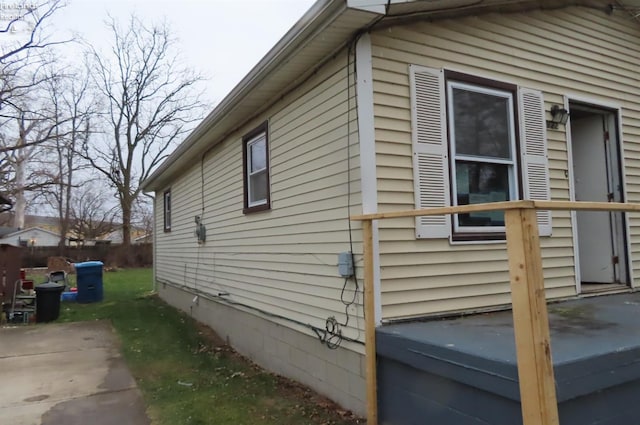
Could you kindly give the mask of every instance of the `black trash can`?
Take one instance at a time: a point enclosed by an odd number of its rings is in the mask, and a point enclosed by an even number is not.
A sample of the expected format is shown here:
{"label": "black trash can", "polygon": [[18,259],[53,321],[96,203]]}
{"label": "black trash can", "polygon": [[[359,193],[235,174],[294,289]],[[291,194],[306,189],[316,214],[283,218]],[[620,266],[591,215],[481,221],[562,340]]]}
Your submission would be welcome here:
{"label": "black trash can", "polygon": [[48,282],[35,287],[36,297],[36,321],[39,323],[50,322],[55,320],[59,317],[60,309],[60,304],[61,294],[64,289],[64,285],[53,282]]}

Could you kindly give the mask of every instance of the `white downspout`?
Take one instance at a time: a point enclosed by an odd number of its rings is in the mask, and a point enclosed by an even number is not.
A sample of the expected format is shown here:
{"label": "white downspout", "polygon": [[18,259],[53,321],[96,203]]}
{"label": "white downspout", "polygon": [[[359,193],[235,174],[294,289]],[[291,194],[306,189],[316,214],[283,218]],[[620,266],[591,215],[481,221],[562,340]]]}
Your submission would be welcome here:
{"label": "white downspout", "polygon": [[[360,146],[360,159],[362,202],[363,214],[378,213],[376,160],[375,145],[374,107],[373,90],[372,53],[370,34],[364,34],[358,40],[356,46],[356,61],[357,77],[356,86],[359,142]],[[377,327],[382,322],[380,263],[378,221],[372,222],[373,237],[375,321]]]}

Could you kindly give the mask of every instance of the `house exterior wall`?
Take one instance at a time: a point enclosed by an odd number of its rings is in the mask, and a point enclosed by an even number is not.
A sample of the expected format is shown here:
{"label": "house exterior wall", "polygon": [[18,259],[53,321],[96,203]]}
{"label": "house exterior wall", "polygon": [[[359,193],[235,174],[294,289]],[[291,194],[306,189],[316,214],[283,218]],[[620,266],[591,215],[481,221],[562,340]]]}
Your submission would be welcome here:
{"label": "house exterior wall", "polygon": [[[363,344],[344,340],[336,351],[321,342],[312,327],[323,333],[327,319],[333,316],[342,324],[347,320],[341,294],[345,280],[338,273],[338,253],[351,250],[349,229],[352,225],[353,251],[361,258],[360,225],[348,222],[349,215],[361,212],[358,142],[353,86],[348,90],[347,53],[343,52],[327,63],[312,77],[268,110],[210,149],[202,158],[167,187],[156,193],[155,270],[157,287],[167,301],[178,305],[229,338],[233,346],[256,362],[280,373],[300,380],[351,409],[361,413],[364,405],[364,385],[361,370],[357,368],[339,391],[326,375],[299,375],[304,366],[286,359],[272,360],[274,353],[266,348],[267,344],[283,344],[288,334],[305,341],[306,355],[331,363],[339,351],[359,359],[364,351]],[[268,120],[271,210],[243,214],[243,136]],[[340,327],[344,336],[357,341],[364,341],[361,284],[355,304],[349,306],[349,325]],[[163,192],[171,189],[171,231],[163,232]],[[206,243],[198,245],[195,233],[195,216],[200,216],[206,228]],[[255,323],[259,329],[282,328],[280,340],[256,335]],[[353,296],[354,280],[349,279],[344,297],[348,302]],[[290,341],[291,352],[300,354],[301,345]]]}
{"label": "house exterior wall", "polygon": [[[622,113],[622,136],[627,202],[639,202],[640,196],[640,25],[622,10],[609,16],[599,9],[571,7],[563,9],[506,14],[491,14],[431,22],[416,22],[375,30],[372,35],[378,200],[380,212],[414,209],[409,65],[448,69],[543,91],[547,112],[552,104],[563,104],[565,94],[621,106]],[[380,220],[379,231],[380,244],[382,317],[387,320],[430,314],[496,307],[510,302],[506,243],[452,243],[447,239],[416,239],[414,219]],[[570,213],[553,211],[553,236],[541,238],[545,283],[548,297],[555,298],[576,295],[573,242]],[[567,136],[564,126],[547,132],[551,200],[569,200]],[[640,271],[640,220],[630,217],[631,256],[635,277]]]}

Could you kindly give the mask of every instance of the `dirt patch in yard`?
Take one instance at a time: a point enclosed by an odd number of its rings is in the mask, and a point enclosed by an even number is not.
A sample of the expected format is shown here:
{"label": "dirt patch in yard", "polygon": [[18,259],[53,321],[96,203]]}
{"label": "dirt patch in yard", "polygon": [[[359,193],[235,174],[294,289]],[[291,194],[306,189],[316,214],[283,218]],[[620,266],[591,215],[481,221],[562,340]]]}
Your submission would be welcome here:
{"label": "dirt patch in yard", "polygon": [[366,420],[343,408],[331,400],[319,394],[307,387],[293,380],[266,371],[252,361],[236,352],[214,330],[200,322],[196,322],[197,331],[207,343],[199,348],[200,352],[207,351],[216,356],[226,356],[246,364],[255,375],[262,374],[267,374],[275,378],[277,382],[278,397],[268,400],[261,401],[266,407],[270,403],[277,404],[280,397],[305,401],[292,407],[308,418],[318,417],[329,418],[325,424],[329,425],[339,421],[343,424],[365,424]]}

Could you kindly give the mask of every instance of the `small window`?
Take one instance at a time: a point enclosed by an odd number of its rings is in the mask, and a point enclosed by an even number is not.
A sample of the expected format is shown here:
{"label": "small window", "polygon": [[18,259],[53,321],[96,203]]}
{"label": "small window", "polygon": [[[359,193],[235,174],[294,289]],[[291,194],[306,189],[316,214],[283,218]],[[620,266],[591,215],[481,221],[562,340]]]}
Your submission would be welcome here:
{"label": "small window", "polygon": [[168,190],[164,192],[164,229],[166,232],[171,230],[171,192],[172,191]]}
{"label": "small window", "polygon": [[[461,205],[505,201],[518,199],[514,96],[512,92],[458,82],[448,82],[447,87],[448,111],[451,157],[453,205]],[[454,215],[454,233],[474,233],[492,231],[504,231],[504,213],[498,211]]]}
{"label": "small window", "polygon": [[267,128],[267,122],[266,122],[243,138],[244,182],[244,213],[266,210],[270,208],[269,160],[269,154]]}

